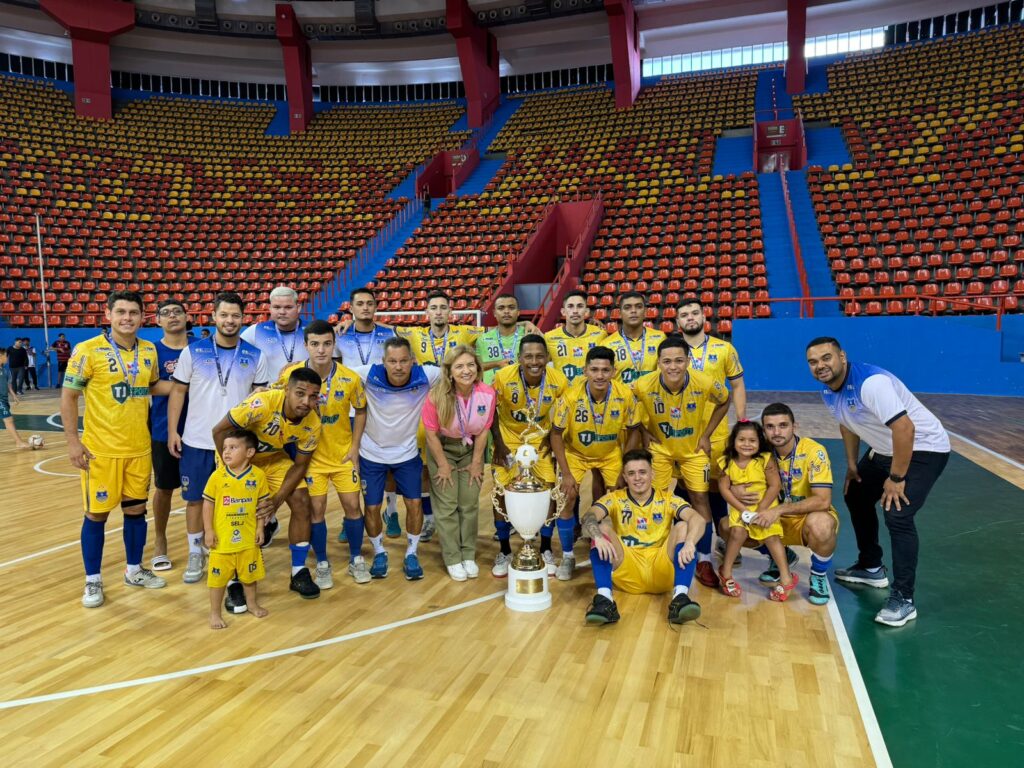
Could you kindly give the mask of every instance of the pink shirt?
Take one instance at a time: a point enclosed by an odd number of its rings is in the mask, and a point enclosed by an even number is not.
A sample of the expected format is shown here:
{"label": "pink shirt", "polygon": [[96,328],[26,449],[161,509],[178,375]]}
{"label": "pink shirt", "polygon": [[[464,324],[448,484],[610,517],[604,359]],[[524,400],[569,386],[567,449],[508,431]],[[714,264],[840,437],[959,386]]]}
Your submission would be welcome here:
{"label": "pink shirt", "polygon": [[[487,384],[477,383],[469,400],[456,395],[456,405],[457,411],[449,425],[443,427],[439,426],[436,408],[429,396],[424,403],[422,413],[422,421],[425,429],[451,438],[463,439],[463,428],[466,434],[471,437],[485,433],[490,429],[493,421],[496,404],[496,394],[494,389]],[[460,412],[462,416],[461,425],[459,418]]]}

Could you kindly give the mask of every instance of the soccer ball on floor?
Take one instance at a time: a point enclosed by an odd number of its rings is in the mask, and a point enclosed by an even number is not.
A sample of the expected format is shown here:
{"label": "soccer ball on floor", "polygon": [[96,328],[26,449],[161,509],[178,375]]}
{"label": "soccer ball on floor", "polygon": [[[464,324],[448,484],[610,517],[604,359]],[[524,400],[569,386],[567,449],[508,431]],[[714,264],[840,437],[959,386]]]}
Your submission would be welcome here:
{"label": "soccer ball on floor", "polygon": [[28,439],[28,444],[34,449],[40,448],[44,446],[44,440],[42,436],[37,434],[32,434]]}

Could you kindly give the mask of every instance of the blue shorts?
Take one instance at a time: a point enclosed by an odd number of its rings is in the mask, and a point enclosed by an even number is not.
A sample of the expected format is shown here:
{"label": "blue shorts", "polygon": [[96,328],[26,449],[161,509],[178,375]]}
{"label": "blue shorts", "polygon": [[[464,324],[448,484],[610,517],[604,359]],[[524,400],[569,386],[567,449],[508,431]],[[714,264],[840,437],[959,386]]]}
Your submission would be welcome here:
{"label": "blue shorts", "polygon": [[181,482],[181,497],[188,502],[203,501],[203,493],[207,482],[215,468],[215,451],[211,450],[195,448],[183,443],[179,463]]}
{"label": "blue shorts", "polygon": [[5,400],[0,400],[0,419],[5,419],[11,417],[12,414],[9,405],[9,401]]}
{"label": "blue shorts", "polygon": [[360,455],[359,470],[365,506],[382,505],[386,479],[389,470],[394,477],[398,494],[405,498],[418,500],[421,496],[423,462],[418,454],[413,458],[397,464],[381,464]]}

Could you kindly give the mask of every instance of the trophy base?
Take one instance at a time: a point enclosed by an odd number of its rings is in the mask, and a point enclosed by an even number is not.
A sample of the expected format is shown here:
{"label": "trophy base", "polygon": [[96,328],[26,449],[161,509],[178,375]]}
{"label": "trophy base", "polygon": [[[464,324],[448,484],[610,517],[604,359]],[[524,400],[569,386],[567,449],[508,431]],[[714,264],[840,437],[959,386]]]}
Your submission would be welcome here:
{"label": "trophy base", "polygon": [[508,589],[505,599],[506,608],[520,612],[535,612],[545,610],[551,607],[552,599],[548,586],[548,577],[546,569],[542,567],[538,570],[520,570],[512,566],[508,572]]}

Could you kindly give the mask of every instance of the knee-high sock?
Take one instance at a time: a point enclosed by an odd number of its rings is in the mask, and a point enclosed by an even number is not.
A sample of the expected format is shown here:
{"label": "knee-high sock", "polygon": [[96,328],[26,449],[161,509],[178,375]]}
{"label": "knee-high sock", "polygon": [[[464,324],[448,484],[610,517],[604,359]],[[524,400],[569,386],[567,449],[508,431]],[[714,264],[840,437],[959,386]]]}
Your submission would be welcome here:
{"label": "knee-high sock", "polygon": [[832,555],[824,556],[820,556],[812,551],[811,556],[811,572],[817,574],[827,574],[832,562]]}
{"label": "knee-high sock", "polygon": [[685,544],[681,543],[675,547],[673,555],[674,579],[674,587],[682,587],[680,591],[687,592],[692,582],[697,562],[696,558],[692,559],[685,567],[679,566],[679,554]]}
{"label": "knee-high sock", "polygon": [[705,528],[704,532],[696,547],[698,553],[705,555],[710,555],[713,536],[713,526],[709,523]]}
{"label": "knee-high sock", "polygon": [[590,558],[595,584],[598,590],[606,589],[610,592],[612,588],[612,567],[611,562],[602,559],[596,547],[592,547],[590,551]]}
{"label": "knee-high sock", "polygon": [[148,527],[144,511],[141,515],[124,515],[123,537],[126,555],[127,566],[139,566],[142,560],[146,539]]}
{"label": "knee-high sock", "polygon": [[507,520],[502,519],[495,521],[495,527],[499,542],[501,552],[506,555],[511,554],[510,538],[511,534],[512,526]]}
{"label": "knee-high sock", "polygon": [[310,548],[309,542],[302,542],[290,546],[291,558],[291,562],[293,574],[302,568],[306,567],[306,561],[308,557],[308,553]]}
{"label": "knee-high sock", "polygon": [[96,521],[84,516],[81,534],[81,543],[82,553],[86,575],[100,577],[105,534],[104,535],[105,521]]}
{"label": "knee-high sock", "polygon": [[574,539],[574,535],[575,521],[571,519],[563,519],[559,518],[556,523],[562,551],[563,555],[572,555]]}
{"label": "knee-high sock", "polygon": [[325,520],[320,522],[315,522],[311,524],[311,544],[318,562],[324,562],[328,560],[328,551],[327,547],[328,529]]}
{"label": "knee-high sock", "polygon": [[350,553],[350,560],[360,555],[361,548],[363,540],[365,528],[364,519],[362,517],[355,519],[345,518],[343,525],[348,541]]}
{"label": "knee-high sock", "polygon": [[431,498],[429,494],[422,494],[421,499],[422,511],[424,516],[433,516]]}

